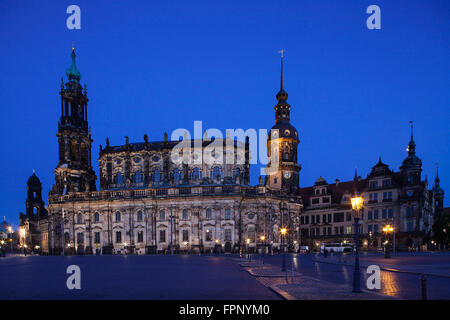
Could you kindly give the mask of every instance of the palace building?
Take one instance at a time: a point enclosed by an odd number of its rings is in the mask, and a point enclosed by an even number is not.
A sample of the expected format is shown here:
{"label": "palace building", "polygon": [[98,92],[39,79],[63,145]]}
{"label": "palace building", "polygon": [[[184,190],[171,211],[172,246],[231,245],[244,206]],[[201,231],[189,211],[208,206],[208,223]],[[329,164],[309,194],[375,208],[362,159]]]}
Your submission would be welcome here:
{"label": "palace building", "polygon": [[[313,187],[299,188],[300,165],[297,157],[299,141],[298,131],[290,122],[291,106],[287,103],[288,95],[284,88],[282,56],[280,91],[276,94],[275,123],[270,132],[267,144],[270,161],[264,179],[260,177],[258,185],[250,185],[250,152],[248,136],[243,142],[229,137],[223,139],[201,138],[170,141],[166,132],[162,141],[149,141],[146,134],[141,142],[130,142],[127,136],[123,145],[111,145],[108,138],[104,148],[100,144],[99,157],[99,190],[97,190],[97,178],[92,165],[91,146],[93,141],[88,123],[88,101],[86,86],[80,84],[81,74],[77,68],[75,50],[71,49],[72,64],[66,72],[68,80],[60,82],[61,114],[58,126],[59,157],[55,171],[55,185],[50,189],[47,208],[41,198],[42,184],[34,173],[27,182],[26,214],[20,214],[21,225],[26,229],[26,237],[22,240],[30,248],[38,248],[42,254],[61,254],[64,247],[64,253],[91,254],[134,253],[145,254],[166,252],[172,249],[177,252],[231,252],[282,249],[281,227],[287,228],[286,247],[290,250],[297,250],[300,244],[316,247],[323,242],[352,240],[354,230],[349,198],[357,192],[363,195],[366,204],[360,229],[363,235],[362,240],[366,247],[382,247],[381,227],[388,222],[396,228],[398,247],[426,244],[430,237],[434,214],[443,206],[444,193],[437,177],[433,189],[428,190],[428,182],[421,179],[421,160],[415,155],[415,144],[411,133],[408,155],[398,172],[391,171],[380,159],[365,180],[356,175],[353,181],[329,183],[320,177]],[[225,150],[232,161],[226,161],[220,150]],[[181,150],[176,149],[180,143],[185,147]]]}

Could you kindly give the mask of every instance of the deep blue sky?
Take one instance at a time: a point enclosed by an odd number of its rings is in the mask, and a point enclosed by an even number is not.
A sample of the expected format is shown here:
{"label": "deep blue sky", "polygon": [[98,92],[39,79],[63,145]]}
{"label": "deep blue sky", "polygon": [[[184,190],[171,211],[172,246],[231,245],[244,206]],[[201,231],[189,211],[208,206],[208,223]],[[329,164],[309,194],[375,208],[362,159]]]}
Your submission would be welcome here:
{"label": "deep blue sky", "polygon": [[[298,130],[300,137],[299,158],[302,165],[300,186],[309,186],[321,175],[329,181],[352,179],[356,165],[361,176],[366,176],[379,157],[397,171],[406,155],[405,149],[409,140],[409,120],[415,120],[415,138],[418,156],[423,160],[423,169],[432,184],[435,176],[435,163],[439,161],[441,184],[448,192],[450,184],[449,118],[450,76],[450,3],[446,1],[333,1],[90,1],[4,1],[0,2],[0,80],[1,122],[0,193],[2,197],[0,214],[17,225],[19,211],[25,211],[26,183],[34,168],[42,182],[44,199],[54,181],[53,171],[58,162],[57,125],[60,114],[59,82],[70,64],[71,42],[75,42],[78,67],[87,86],[90,100],[88,114],[93,136],[93,164],[98,173],[97,159],[99,146],[109,137],[113,145],[123,144],[127,134],[131,142],[142,141],[145,132],[151,140],[163,140],[163,133],[181,127],[192,129],[194,120],[203,120],[205,128],[270,128],[274,121],[273,107],[279,86],[279,49],[286,49],[285,84],[291,106],[291,120]],[[81,8],[81,30],[67,30],[66,25],[66,7],[77,3]],[[382,30],[368,30],[366,8],[373,3],[381,7]],[[252,170],[252,183],[257,183],[259,169],[255,166]]]}

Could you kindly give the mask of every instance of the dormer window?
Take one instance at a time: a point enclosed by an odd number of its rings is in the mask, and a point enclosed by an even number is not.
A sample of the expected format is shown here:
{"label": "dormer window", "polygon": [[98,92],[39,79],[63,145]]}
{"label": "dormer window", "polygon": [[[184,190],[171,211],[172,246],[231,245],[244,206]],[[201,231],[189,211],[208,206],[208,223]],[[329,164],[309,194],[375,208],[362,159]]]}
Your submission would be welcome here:
{"label": "dormer window", "polygon": [[320,190],[318,189],[316,189],[316,195],[319,195],[320,194]]}
{"label": "dormer window", "polygon": [[371,189],[376,188],[378,187],[378,181],[371,181],[370,184],[370,188],[373,188]]}
{"label": "dormer window", "polygon": [[385,180],[383,180],[383,186],[390,186],[391,184],[391,180],[389,179]]}

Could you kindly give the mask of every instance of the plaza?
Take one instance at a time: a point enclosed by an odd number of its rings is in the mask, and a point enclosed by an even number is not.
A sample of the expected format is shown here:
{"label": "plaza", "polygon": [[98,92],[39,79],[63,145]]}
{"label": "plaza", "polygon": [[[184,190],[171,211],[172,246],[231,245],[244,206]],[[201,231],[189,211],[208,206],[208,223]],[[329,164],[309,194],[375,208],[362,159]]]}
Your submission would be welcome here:
{"label": "plaza", "polygon": [[[209,300],[269,300],[284,299],[260,279],[277,281],[274,277],[254,277],[241,266],[247,263],[260,264],[275,269],[280,268],[282,261],[282,255],[249,256],[253,260],[247,260],[245,255],[240,258],[239,255],[145,255],[77,256],[13,256],[0,259],[0,299],[106,299]],[[450,299],[450,253],[438,253],[408,254],[395,255],[390,259],[384,259],[382,255],[361,255],[361,273],[363,278],[367,278],[365,266],[373,264],[379,265],[381,269],[381,290],[376,290],[380,297],[400,299],[421,299],[420,273],[427,273],[427,287],[428,299]],[[346,256],[341,259],[312,254],[288,254],[287,259],[288,276],[291,271],[318,282],[313,298],[328,299],[337,287],[347,288],[350,295],[353,270],[352,255]],[[69,276],[66,272],[68,265],[78,265],[81,270],[81,290],[67,290],[66,281]],[[359,298],[356,293],[349,297]],[[278,280],[284,282],[283,275]]]}

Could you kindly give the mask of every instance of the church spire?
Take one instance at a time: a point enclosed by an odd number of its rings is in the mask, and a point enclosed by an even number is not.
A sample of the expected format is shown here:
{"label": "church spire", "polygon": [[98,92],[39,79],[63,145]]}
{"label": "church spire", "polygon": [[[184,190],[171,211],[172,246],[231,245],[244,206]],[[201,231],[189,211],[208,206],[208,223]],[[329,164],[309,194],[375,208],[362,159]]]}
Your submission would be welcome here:
{"label": "church spire", "polygon": [[288,95],[286,91],[284,89],[284,80],[283,61],[285,49],[281,49],[278,53],[282,54],[281,55],[281,67],[280,86],[280,91],[277,93],[276,98],[279,102],[279,103],[284,102],[286,102]]}
{"label": "church spire", "polygon": [[413,121],[408,122],[410,123],[411,137],[410,142],[409,142],[407,150],[409,155],[414,155],[415,153],[415,149],[416,145],[413,138]]}
{"label": "church spire", "polygon": [[67,69],[66,74],[69,79],[69,81],[74,82],[79,82],[81,78],[81,74],[77,68],[76,65],[75,61],[76,59],[75,49],[72,45],[72,54],[71,52],[72,63],[69,69]]}

